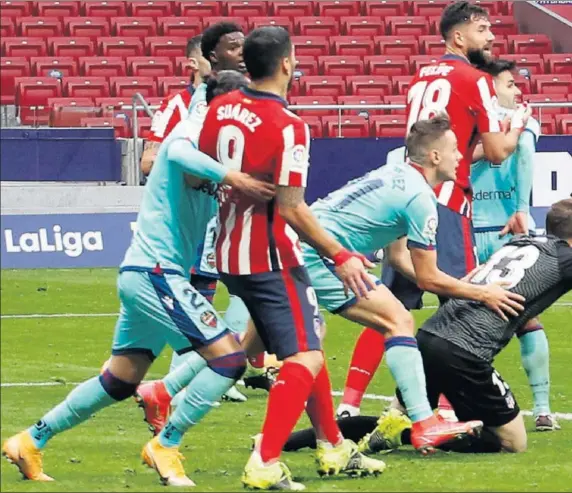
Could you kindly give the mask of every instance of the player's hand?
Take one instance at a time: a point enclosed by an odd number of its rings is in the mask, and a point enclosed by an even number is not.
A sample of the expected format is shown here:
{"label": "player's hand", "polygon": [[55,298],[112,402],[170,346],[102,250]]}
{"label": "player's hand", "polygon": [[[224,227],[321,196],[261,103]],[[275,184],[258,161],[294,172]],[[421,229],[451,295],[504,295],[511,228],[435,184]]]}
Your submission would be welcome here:
{"label": "player's hand", "polygon": [[523,212],[518,212],[509,218],[507,223],[500,233],[498,238],[502,238],[510,233],[515,234],[528,234],[528,215]]}
{"label": "player's hand", "polygon": [[529,105],[525,103],[525,104],[518,105],[516,110],[511,118],[511,129],[517,129],[524,130],[532,113],[532,109]]}
{"label": "player's hand", "polygon": [[337,254],[332,259],[334,262],[336,272],[344,284],[344,291],[347,297],[350,290],[354,293],[357,298],[367,298],[369,290],[375,290],[376,286],[375,282],[365,268],[372,268],[376,266],[362,255],[358,253],[349,251],[344,249]]}
{"label": "player's hand", "polygon": [[483,303],[505,321],[509,321],[507,315],[516,316],[525,309],[522,303],[524,303],[526,298],[516,293],[512,293],[504,288],[509,284],[505,282],[498,283],[494,283],[482,286],[484,293]]}
{"label": "player's hand", "polygon": [[475,275],[481,268],[482,267],[481,265],[476,267],[475,268],[462,278],[459,280],[466,282],[470,282]]}
{"label": "player's hand", "polygon": [[229,170],[223,182],[233,188],[240,191],[245,194],[260,201],[266,202],[271,200],[274,198],[276,191],[275,185],[264,181],[259,180],[247,174],[233,170]]}

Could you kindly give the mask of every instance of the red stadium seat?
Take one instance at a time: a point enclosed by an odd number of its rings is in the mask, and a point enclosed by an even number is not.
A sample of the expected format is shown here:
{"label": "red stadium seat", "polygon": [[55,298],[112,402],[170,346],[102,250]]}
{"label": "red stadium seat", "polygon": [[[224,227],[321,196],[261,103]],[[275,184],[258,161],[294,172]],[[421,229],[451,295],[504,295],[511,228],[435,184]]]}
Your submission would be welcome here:
{"label": "red stadium seat", "polygon": [[337,116],[328,116],[322,117],[322,121],[324,129],[325,136],[330,137],[359,138],[368,137],[370,132],[369,129],[369,120],[361,116],[349,116],[343,115],[341,118]]}
{"label": "red stadium seat", "polygon": [[218,16],[211,16],[207,17],[202,18],[204,28],[207,28],[214,24],[222,22],[232,22],[238,25],[246,32],[248,29],[248,22],[247,18],[243,17],[238,17],[232,16],[234,17]]}
{"label": "red stadium seat", "polygon": [[80,2],[67,0],[66,1],[56,0],[41,0],[36,3],[36,11],[38,16],[49,17],[72,17],[70,16],[78,17],[80,14]]}
{"label": "red stadium seat", "polygon": [[419,37],[419,42],[422,54],[429,55],[443,55],[445,52],[445,43],[441,35],[428,35]]}
{"label": "red stadium seat", "polygon": [[[390,95],[385,97],[385,103],[388,104],[402,105],[406,105],[407,99],[407,95]],[[387,113],[393,115],[406,115],[406,108],[401,109],[393,109],[387,110]]]}
{"label": "red stadium seat", "polygon": [[158,26],[158,33],[163,36],[167,36],[184,37],[188,39],[200,34],[203,30],[202,21],[201,19],[192,17],[160,17],[157,22]]}
{"label": "red stadium seat", "polygon": [[[119,56],[123,57],[144,55],[143,42],[137,37],[102,37],[98,39],[98,50],[100,55],[108,57],[115,56]],[[147,40],[153,38],[147,38]]]}
{"label": "red stadium seat", "polygon": [[130,97],[137,93],[139,93],[144,96],[155,96],[157,93],[157,87],[155,81],[152,77],[111,77],[109,80],[112,95],[118,97]]}
{"label": "red stadium seat", "polygon": [[60,97],[48,98],[47,104],[51,107],[57,106],[62,107],[69,106],[67,107],[88,106],[94,106],[95,104],[93,98],[85,97],[78,98]]}
{"label": "red stadium seat", "polygon": [[55,56],[69,56],[73,57],[90,56],[96,55],[94,44],[90,38],[84,37],[63,37],[59,38],[52,38],[48,39],[50,55]]}
{"label": "red stadium seat", "polygon": [[503,36],[496,36],[496,38],[493,42],[493,55],[496,57],[509,53],[509,47],[507,39]]}
{"label": "red stadium seat", "polygon": [[400,0],[367,0],[364,2],[365,12],[366,16],[377,16],[383,18],[390,16],[400,16],[408,14],[408,7],[407,3]]}
{"label": "red stadium seat", "polygon": [[565,73],[572,74],[572,53],[555,53],[553,54],[544,54],[543,57],[546,63],[546,73],[560,74]]}
{"label": "red stadium seat", "polygon": [[572,115],[556,115],[555,118],[556,124],[556,128],[557,132],[566,135],[572,135]]}
{"label": "red stadium seat", "polygon": [[24,17],[16,19],[17,30],[24,36],[45,38],[53,36],[59,36],[63,34],[63,29],[61,20],[57,18],[35,17]]}
{"label": "red stadium seat", "polygon": [[358,16],[360,13],[360,2],[355,0],[323,0],[315,3],[317,10],[317,15],[322,16],[329,16],[338,18],[345,16]]}
{"label": "red stadium seat", "polygon": [[503,1],[502,4],[504,6],[503,9],[503,14],[508,15],[513,15],[514,13],[514,2],[512,1]]}
{"label": "red stadium seat", "polygon": [[393,93],[397,95],[404,95],[408,92],[413,76],[406,75],[404,76],[392,76],[393,88]]}
{"label": "red stadium seat", "polygon": [[[367,95],[363,96],[359,95],[344,95],[338,97],[338,104],[343,105],[375,105],[384,103],[383,97],[374,95]],[[341,111],[343,115],[360,115],[369,114],[367,115],[383,114],[385,110],[379,109],[364,109],[349,109]]]}
{"label": "red stadium seat", "polygon": [[541,126],[541,133],[544,135],[553,135],[558,133],[555,119],[555,115],[544,114],[539,118]]}
{"label": "red stadium seat", "polygon": [[44,39],[34,38],[19,37],[5,38],[4,37],[0,40],[2,44],[2,56],[15,57],[20,57],[43,56],[47,55],[46,43]]}
{"label": "red stadium seat", "polygon": [[19,108],[19,117],[22,124],[29,125],[36,125],[47,124],[49,119],[49,108],[46,103],[50,97],[57,97],[61,95],[61,84],[60,80],[49,77],[24,77],[15,79],[16,89],[16,98],[15,103]]}
{"label": "red stadium seat", "polygon": [[185,56],[175,57],[175,75],[186,75],[184,76],[190,75],[189,72],[189,61],[187,57]]}
{"label": "red stadium seat", "polygon": [[140,56],[136,57],[130,57],[126,59],[129,76],[155,77],[168,76],[174,75],[174,69],[172,59],[168,57],[153,57]]}
{"label": "red stadium seat", "polygon": [[0,13],[2,17],[18,18],[32,15],[33,2],[28,0],[2,0],[0,3]]}
{"label": "red stadium seat", "polygon": [[111,32],[109,20],[107,18],[89,17],[85,17],[75,18],[63,18],[65,33],[71,36],[86,37],[94,39],[94,40],[100,37],[110,36]]}
{"label": "red stadium seat", "polygon": [[223,2],[216,0],[205,1],[197,0],[180,0],[176,2],[178,5],[178,9],[181,17],[190,17],[201,18],[207,16],[218,16],[222,15]]}
{"label": "red stadium seat", "polygon": [[250,30],[263,26],[278,26],[287,29],[290,33],[294,33],[294,22],[288,17],[275,17],[266,16],[262,17],[248,17],[248,25]]}
{"label": "red stadium seat", "polygon": [[342,55],[346,56],[351,55],[358,56],[373,55],[375,52],[375,46],[370,36],[335,36],[330,38],[330,42],[333,49],[333,53],[337,55]]}
{"label": "red stadium seat", "polygon": [[474,0],[474,3],[488,10],[490,16],[505,14],[506,12],[502,10],[502,4],[505,3],[497,0]]}
{"label": "red stadium seat", "polygon": [[520,89],[523,94],[530,94],[532,91],[532,85],[529,79],[523,76],[519,75],[515,75],[515,83],[519,89]]}
{"label": "red stadium seat", "polygon": [[131,130],[128,124],[128,120],[126,118],[118,117],[90,117],[81,119],[81,127],[89,127],[104,128],[109,127],[114,128],[116,138],[130,138],[132,134]]}
{"label": "red stadium seat", "polygon": [[79,60],[80,74],[90,77],[100,77],[123,76],[127,74],[125,60],[121,57],[101,57],[98,56],[94,57],[80,57]]}
{"label": "red stadium seat", "polygon": [[276,1],[270,2],[270,14],[276,16],[287,16],[291,18],[294,18],[306,16],[310,16],[314,14],[313,7],[311,0],[302,1],[296,0],[290,0],[288,1]]}
{"label": "red stadium seat", "polygon": [[318,64],[317,59],[313,56],[298,56],[296,53],[296,62],[297,60],[296,70],[301,71],[303,75],[307,76],[308,75],[318,75],[319,73],[318,68]]}
{"label": "red stadium seat", "polygon": [[10,37],[14,36],[16,32],[15,24],[12,18],[6,17],[0,17],[0,38]]}
{"label": "red stadium seat", "polygon": [[544,61],[540,55],[534,54],[518,54],[520,55],[513,54],[511,55],[507,54],[502,57],[507,60],[514,61],[517,66],[517,70],[523,68],[528,69],[531,74],[540,74],[544,73]]}
{"label": "red stadium seat", "polygon": [[81,126],[81,119],[88,117],[100,117],[101,109],[94,106],[94,101],[90,98],[50,98],[48,101],[48,107],[50,108],[49,123],[50,127],[77,127]]}
{"label": "red stadium seat", "polygon": [[448,0],[431,0],[421,1],[417,0],[417,1],[412,2],[413,9],[412,14],[415,16],[434,16],[441,15],[444,9],[451,2]]}
{"label": "red stadium seat", "polygon": [[371,117],[370,121],[371,129],[371,135],[377,137],[404,137],[406,133],[406,115],[379,115]]}
{"label": "red stadium seat", "polygon": [[429,28],[428,32],[425,34],[430,35],[428,34],[435,35],[440,35],[440,24],[441,16],[428,16],[427,19],[428,24]]}
{"label": "red stadium seat", "polygon": [[369,56],[365,57],[366,69],[368,74],[375,75],[384,75],[388,76],[399,75],[406,75],[410,73],[409,63],[406,56],[380,55],[373,56]]}
{"label": "red stadium seat", "polygon": [[156,27],[155,19],[147,17],[115,17],[110,19],[113,33],[115,36],[124,37],[133,37],[144,38],[157,35],[157,25]]}
{"label": "red stadium seat", "polygon": [[157,19],[157,18],[169,16],[173,15],[173,9],[174,3],[169,0],[130,0],[128,3],[128,14],[135,17],[148,17]]}
{"label": "red stadium seat", "polygon": [[122,107],[128,105],[132,105],[131,98],[125,97],[111,97],[108,96],[104,97],[95,97],[95,105],[101,108],[102,112],[102,116],[106,116],[108,117],[113,116],[118,113],[125,114],[132,114],[132,110],[122,109]]}
{"label": "red stadium seat", "polygon": [[241,1],[231,1],[225,2],[227,10],[226,14],[231,17],[237,16],[240,17],[247,17],[264,16],[269,15],[267,3],[266,1],[250,0],[245,0]]}
{"label": "red stadium seat", "polygon": [[51,76],[52,71],[57,71],[63,76],[67,77],[77,75],[78,69],[76,60],[72,57],[31,57],[30,62],[32,70],[32,75],[40,77]]}
{"label": "red stadium seat", "polygon": [[346,82],[342,76],[331,76],[326,75],[322,76],[313,76],[303,77],[301,80],[301,86],[302,94],[316,96],[337,96],[346,93]]}
{"label": "red stadium seat", "polygon": [[389,34],[394,35],[409,35],[420,36],[429,34],[429,26],[425,17],[411,16],[393,16],[385,18],[388,25]]}
{"label": "red stadium seat", "polygon": [[172,93],[180,91],[184,88],[189,86],[189,81],[188,77],[181,76],[181,77],[172,76],[168,77],[157,77],[158,91],[157,95],[162,96],[167,96]]}
{"label": "red stadium seat", "polygon": [[511,52],[518,54],[537,54],[552,53],[552,44],[550,39],[547,35],[541,34],[526,34],[522,35],[511,35],[507,36]]}
{"label": "red stadium seat", "polygon": [[19,77],[24,77],[29,76],[31,71],[28,58],[24,57],[0,57],[0,105],[10,105],[14,104],[15,98],[15,79]]}
{"label": "red stadium seat", "polygon": [[353,17],[342,17],[340,20],[340,26],[343,34],[354,36],[367,36],[384,35],[386,31],[385,23],[383,19],[376,17],[357,16]]}
{"label": "red stadium seat", "polygon": [[533,78],[534,86],[537,93],[568,93],[572,92],[572,75],[568,74],[546,74],[544,75],[538,75]]}
{"label": "red stadium seat", "polygon": [[407,35],[403,36],[382,36],[374,38],[374,42],[380,54],[393,56],[396,55],[405,55],[407,56],[417,54],[419,53],[419,47],[417,37]]}
{"label": "red stadium seat", "polygon": [[324,56],[318,57],[318,62],[321,73],[328,75],[345,75],[364,74],[364,62],[360,56],[353,56]]}
{"label": "red stadium seat", "polygon": [[[566,94],[531,94],[526,97],[527,101],[531,103],[546,103],[567,102],[567,98]],[[545,107],[541,108],[534,108],[534,112],[533,114],[535,117],[540,114],[563,114],[568,113],[568,108],[564,107]]]}
{"label": "red stadium seat", "polygon": [[352,76],[347,78],[347,83],[350,90],[351,94],[363,96],[375,95],[379,97],[391,94],[392,92],[392,84],[390,78],[386,76],[375,76],[365,75],[363,76]]}
{"label": "red stadium seat", "polygon": [[311,138],[321,138],[323,135],[323,128],[322,123],[320,117],[314,116],[304,116],[303,119],[308,126],[310,130],[310,134]]}
{"label": "red stadium seat", "polygon": [[419,69],[425,66],[434,64],[438,62],[441,56],[439,55],[416,55],[410,57],[411,69],[413,74],[417,73]]}
{"label": "red stadium seat", "polygon": [[109,87],[108,80],[104,77],[87,77],[83,76],[81,77],[69,77],[64,80],[64,95],[67,97],[72,97],[76,98],[83,97],[96,98],[98,97],[109,96]]}
{"label": "red stadium seat", "polygon": [[[336,105],[336,98],[333,96],[297,96],[290,99],[290,104],[295,105]],[[337,114],[337,110],[304,109],[306,110],[292,110],[297,114],[301,116],[307,116],[311,115],[318,116],[334,115]]]}
{"label": "red stadium seat", "polygon": [[137,137],[139,138],[146,139],[151,129],[152,123],[152,118],[148,116],[143,117],[139,117],[137,120]]}
{"label": "red stadium seat", "polygon": [[327,37],[317,36],[292,36],[292,42],[295,47],[295,53],[297,57],[299,55],[310,56],[330,55],[330,44]]}
{"label": "red stadium seat", "polygon": [[[185,55],[186,51],[187,39],[183,37],[153,37],[145,39],[145,47],[148,54],[152,56],[164,56],[174,58]],[[136,55],[142,55],[145,53],[141,52]]]}
{"label": "red stadium seat", "polygon": [[296,29],[298,34],[304,36],[334,36],[339,34],[339,27],[338,20],[333,17],[305,17],[296,19]]}
{"label": "red stadium seat", "polygon": [[513,16],[495,16],[490,18],[491,25],[491,29],[495,36],[502,35],[510,35],[518,33],[518,27],[516,22]]}
{"label": "red stadium seat", "polygon": [[122,17],[127,15],[126,2],[122,0],[82,0],[83,14],[87,16],[104,17]]}

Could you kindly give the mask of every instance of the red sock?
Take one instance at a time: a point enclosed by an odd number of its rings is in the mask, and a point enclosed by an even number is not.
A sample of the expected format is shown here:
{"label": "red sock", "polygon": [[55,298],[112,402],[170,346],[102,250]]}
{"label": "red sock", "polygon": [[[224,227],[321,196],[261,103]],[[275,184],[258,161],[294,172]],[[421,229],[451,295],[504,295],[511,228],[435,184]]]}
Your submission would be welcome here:
{"label": "red sock", "polygon": [[273,460],[278,459],[286,442],[305,408],[305,404],[308,399],[314,383],[314,376],[306,367],[298,363],[286,362],[279,371],[277,378],[269,394],[266,417],[262,431],[263,435],[260,447],[261,459],[266,463]]}
{"label": "red sock", "polygon": [[248,357],[248,360],[251,365],[252,366],[259,369],[264,367],[264,358],[265,354],[266,353],[262,352],[254,356],[250,357]]}
{"label": "red sock", "polygon": [[353,354],[348,373],[342,402],[359,408],[364,394],[367,388],[380,364],[385,351],[385,339],[383,335],[374,329],[369,328],[365,328],[357,342]]}
{"label": "red sock", "polygon": [[311,393],[306,406],[306,410],[309,417],[316,432],[318,439],[324,438],[334,446],[339,444],[343,438],[335,418],[335,414],[332,397],[331,384],[328,370],[325,362],[323,368],[317,376],[314,382]]}

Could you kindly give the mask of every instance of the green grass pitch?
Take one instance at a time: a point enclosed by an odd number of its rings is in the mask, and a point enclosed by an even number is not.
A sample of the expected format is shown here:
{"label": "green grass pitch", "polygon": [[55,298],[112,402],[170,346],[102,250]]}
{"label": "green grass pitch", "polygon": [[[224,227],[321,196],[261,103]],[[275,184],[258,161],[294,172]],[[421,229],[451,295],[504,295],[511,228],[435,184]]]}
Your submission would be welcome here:
{"label": "green grass pitch", "polygon": [[[32,424],[71,390],[73,384],[95,375],[108,355],[115,320],[112,315],[119,309],[115,289],[116,270],[88,270],[1,271],[1,436],[2,440]],[[297,478],[304,482],[310,491],[570,491],[572,472],[572,421],[561,419],[562,430],[554,433],[535,433],[531,418],[525,418],[529,434],[529,451],[520,455],[465,455],[440,453],[427,458],[420,457],[410,448],[384,456],[389,468],[380,477],[356,480],[341,478],[320,479],[315,470],[312,452],[308,450],[282,456]],[[91,491],[165,491],[156,474],[142,465],[139,454],[149,435],[140,410],[131,400],[106,409],[81,426],[55,438],[45,450],[45,470],[58,482],[45,484],[23,481],[15,468],[3,460],[1,468],[1,491],[55,491],[68,492]],[[250,437],[259,431],[265,411],[266,393],[246,391],[250,401],[244,404],[225,403],[185,436],[183,448],[187,473],[198,485],[197,491],[241,491],[240,474],[249,455]],[[551,345],[552,405],[554,412],[572,413],[572,386],[569,363],[572,359],[572,296],[568,295],[542,317]],[[329,331],[325,346],[334,389],[342,389],[351,351],[361,328],[338,317],[327,316]],[[513,341],[497,360],[497,368],[512,388],[522,409],[531,409],[531,396],[520,361],[518,343]],[[386,366],[382,365],[368,392],[379,395],[392,395],[393,385]],[[4,318],[11,314],[103,314],[99,317],[31,318]],[[166,351],[151,368],[150,378],[160,378],[168,368],[171,351]],[[385,403],[377,400],[366,400],[363,414],[378,415]],[[427,309],[414,314],[418,325],[434,311]],[[54,386],[9,386],[5,384],[56,382]],[[217,306],[223,310],[228,299],[222,291],[217,298]],[[434,298],[427,298],[427,304],[434,304]],[[299,426],[308,426],[305,417]]]}

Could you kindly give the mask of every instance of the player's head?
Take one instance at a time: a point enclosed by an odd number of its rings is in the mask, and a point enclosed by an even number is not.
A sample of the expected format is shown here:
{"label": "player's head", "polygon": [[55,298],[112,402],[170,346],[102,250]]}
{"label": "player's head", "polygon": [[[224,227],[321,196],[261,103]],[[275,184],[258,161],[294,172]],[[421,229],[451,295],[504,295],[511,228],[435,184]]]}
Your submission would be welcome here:
{"label": "player's head", "polygon": [[241,26],[231,22],[221,22],[211,26],[204,31],[202,35],[201,49],[204,57],[210,62],[212,69],[216,71],[223,70],[237,70],[244,73],[246,71],[243,56],[244,35]]}
{"label": "player's head", "polygon": [[202,35],[198,35],[188,40],[186,48],[186,55],[191,73],[191,82],[200,81],[211,71],[210,63],[206,58],[202,56],[201,45]]}
{"label": "player's head", "polygon": [[426,176],[433,185],[456,178],[457,170],[462,155],[458,150],[456,134],[452,131],[449,118],[442,113],[428,120],[420,120],[411,127],[406,142],[409,158],[412,162],[421,166],[431,174],[431,180]]}
{"label": "player's head", "polygon": [[495,86],[500,106],[509,109],[516,109],[518,101],[522,93],[515,82],[514,74],[517,64],[513,61],[497,59],[491,60],[479,67],[483,71],[490,74],[494,77]]}
{"label": "player's head", "polygon": [[254,83],[273,80],[285,96],[293,80],[296,63],[294,55],[294,48],[287,30],[281,27],[273,26],[266,26],[255,29],[247,36],[244,47],[244,59],[250,78]]}
{"label": "player's head", "polygon": [[440,31],[442,36],[446,42],[448,47],[461,52],[468,58],[471,63],[476,64],[482,63],[492,56],[492,42],[495,38],[490,29],[491,24],[489,19],[487,10],[477,5],[472,4],[467,1],[459,1],[446,7],[442,14],[440,22]]}
{"label": "player's head", "polygon": [[205,82],[207,86],[206,93],[206,103],[209,104],[215,97],[232,91],[240,88],[247,87],[249,82],[245,75],[235,70],[222,70],[224,71],[214,72],[205,78]]}
{"label": "player's head", "polygon": [[546,216],[546,230],[548,234],[553,235],[566,241],[572,245],[572,198],[567,198],[553,204]]}

